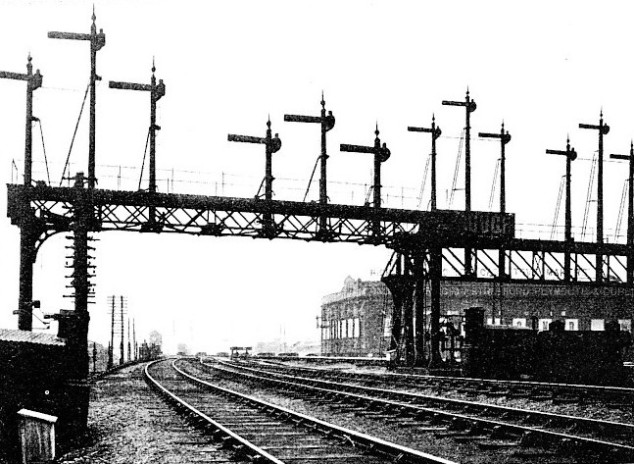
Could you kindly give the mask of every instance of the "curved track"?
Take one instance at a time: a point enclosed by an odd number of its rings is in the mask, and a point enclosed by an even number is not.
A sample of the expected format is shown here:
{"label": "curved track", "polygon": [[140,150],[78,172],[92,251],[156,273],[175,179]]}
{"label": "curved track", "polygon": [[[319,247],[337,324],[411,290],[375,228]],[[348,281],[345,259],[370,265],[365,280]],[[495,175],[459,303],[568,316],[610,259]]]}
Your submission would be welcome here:
{"label": "curved track", "polygon": [[145,369],[145,375],[149,383],[179,410],[191,417],[200,426],[209,430],[228,447],[233,448],[241,458],[279,464],[288,462],[299,463],[355,463],[372,464],[392,461],[422,463],[452,464],[450,461],[336,426],[212,384],[189,374],[178,368],[174,360],[164,360],[148,364]]}
{"label": "curved track", "polygon": [[[307,399],[319,402],[341,403],[347,408],[369,409],[375,418],[401,418],[418,420],[436,428],[436,433],[442,436],[461,436],[473,440],[474,436],[493,446],[517,446],[524,447],[545,446],[556,450],[563,448],[600,457],[602,462],[606,460],[617,462],[631,459],[634,455],[634,447],[630,445],[634,436],[634,426],[627,424],[494,405],[412,393],[394,391],[384,388],[379,388],[280,374],[224,362],[226,375],[236,375],[260,384],[267,384],[286,389],[293,389]],[[597,462],[586,456],[582,456],[588,462]]]}

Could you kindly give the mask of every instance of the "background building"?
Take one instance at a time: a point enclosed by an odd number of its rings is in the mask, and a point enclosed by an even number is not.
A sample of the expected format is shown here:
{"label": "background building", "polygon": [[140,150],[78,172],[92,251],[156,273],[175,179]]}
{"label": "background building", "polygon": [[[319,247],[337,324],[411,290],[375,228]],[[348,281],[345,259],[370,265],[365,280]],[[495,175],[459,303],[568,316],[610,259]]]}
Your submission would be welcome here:
{"label": "background building", "polygon": [[390,319],[393,307],[391,294],[385,285],[381,282],[356,280],[349,276],[345,279],[343,288],[339,292],[327,295],[322,298],[321,321],[321,354],[326,355],[353,356],[365,356],[370,355],[383,356],[389,345],[389,338],[390,332],[384,329],[391,326]]}
{"label": "background building", "polygon": [[[465,308],[479,306],[484,308],[488,325],[521,327],[530,328],[534,319],[538,330],[548,330],[548,325],[555,320],[564,321],[565,330],[580,331],[603,331],[608,320],[618,321],[622,330],[631,332],[634,306],[634,290],[621,286],[569,285],[550,283],[525,283],[471,282],[444,280],[441,285],[441,323],[449,322],[462,332],[462,318]],[[323,297],[321,311],[321,353],[325,355],[350,356],[384,355],[389,346],[393,306],[391,294],[385,285],[377,281],[364,281],[347,276],[341,291]],[[429,291],[423,300],[426,308],[425,315],[429,316]]]}

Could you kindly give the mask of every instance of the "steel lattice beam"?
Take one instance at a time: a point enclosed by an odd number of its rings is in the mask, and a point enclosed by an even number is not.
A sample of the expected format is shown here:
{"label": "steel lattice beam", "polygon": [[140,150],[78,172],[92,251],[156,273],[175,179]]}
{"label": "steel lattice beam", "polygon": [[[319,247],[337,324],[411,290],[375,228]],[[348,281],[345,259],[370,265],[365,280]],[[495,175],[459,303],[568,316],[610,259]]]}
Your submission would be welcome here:
{"label": "steel lattice beam", "polygon": [[[450,272],[442,272],[448,278],[493,279],[515,281],[562,281],[564,274],[563,254],[569,250],[571,257],[571,281],[594,281],[587,276],[597,275],[590,258],[599,255],[604,256],[603,276],[615,276],[622,282],[624,258],[629,257],[629,246],[620,244],[519,239],[514,237],[514,216],[510,214],[437,210],[432,212],[342,205],[225,197],[105,190],[89,190],[72,187],[25,186],[8,184],[8,215],[14,224],[20,224],[27,218],[35,224],[39,233],[39,244],[54,233],[69,230],[76,203],[88,199],[93,211],[92,231],[118,230],[122,231],[180,233],[195,235],[236,236],[259,238],[282,238],[310,241],[347,242],[388,246],[406,254],[413,251],[420,253],[434,246],[444,249],[444,262],[451,267]],[[470,275],[456,251],[470,247],[473,261],[483,269],[482,275]],[[500,270],[495,261],[502,252],[508,259],[506,269]],[[156,223],[148,228],[154,210]],[[324,234],[322,218],[326,218],[327,229]],[[273,227],[263,227],[271,217]]]}
{"label": "steel lattice beam", "polygon": [[[514,216],[495,213],[447,211],[427,212],[343,205],[223,197],[106,190],[85,190],[74,187],[61,187],[8,185],[8,215],[14,224],[18,224],[25,215],[31,214],[40,220],[45,229],[66,230],[73,215],[73,206],[80,191],[82,199],[87,195],[93,208],[94,230],[115,230],[187,233],[197,235],[238,236],[299,239],[311,241],[348,242],[392,245],[399,236],[430,230],[451,229],[453,241],[464,242],[475,234],[494,241],[506,240],[514,234]],[[150,210],[155,210],[157,230],[144,228],[150,221]],[[268,216],[273,218],[273,230],[262,227]],[[322,230],[322,218],[326,218],[327,231]]]}

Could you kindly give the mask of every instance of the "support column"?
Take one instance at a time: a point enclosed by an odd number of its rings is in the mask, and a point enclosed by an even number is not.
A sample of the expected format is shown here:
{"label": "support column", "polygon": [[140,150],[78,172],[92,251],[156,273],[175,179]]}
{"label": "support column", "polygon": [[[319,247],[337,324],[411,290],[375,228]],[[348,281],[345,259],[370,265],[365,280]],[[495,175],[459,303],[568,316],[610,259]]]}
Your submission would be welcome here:
{"label": "support column", "polygon": [[28,203],[25,206],[25,217],[20,227],[20,256],[19,279],[18,323],[18,329],[28,331],[32,330],[33,270],[36,254],[35,242],[37,237],[33,230],[34,226],[30,210]]}
{"label": "support column", "polygon": [[36,256],[35,242],[39,234],[35,231],[36,227],[33,211],[30,205],[30,191],[32,183],[32,135],[33,109],[33,92],[42,86],[43,77],[40,73],[39,69],[33,74],[32,58],[29,53],[27,61],[27,74],[0,71],[0,78],[5,78],[27,82],[26,91],[25,149],[24,156],[24,190],[19,201],[20,213],[19,225],[20,229],[20,266],[19,271],[20,279],[19,283],[18,318],[18,330],[32,330],[32,302],[33,266]]}
{"label": "support column", "polygon": [[88,381],[89,368],[88,337],[89,320],[88,301],[90,288],[89,275],[89,255],[88,236],[92,219],[92,189],[88,190],[84,187],[84,175],[80,172],[77,176],[74,186],[76,193],[71,229],[73,236],[73,276],[72,283],[74,290],[74,311],[63,311],[59,316],[60,326],[59,335],[67,339],[68,369],[66,388],[65,408],[69,439],[75,438],[86,431],[90,388]]}
{"label": "support column", "polygon": [[414,366],[416,361],[415,345],[414,340],[414,317],[413,306],[414,280],[409,276],[405,282],[405,286],[403,294],[403,328],[402,332],[403,362],[406,366]]}
{"label": "support column", "polygon": [[[399,274],[397,275],[392,275],[382,278],[383,283],[387,286],[391,293],[393,301],[392,328],[390,343],[390,350],[395,350],[396,354],[394,361],[398,363],[409,361],[412,362],[413,354],[413,340],[407,341],[405,333],[409,331],[411,337],[412,332],[412,307],[413,282],[412,277],[408,275]],[[405,318],[409,316],[409,329],[407,328],[408,322]]]}
{"label": "support column", "polygon": [[424,366],[427,358],[426,341],[427,320],[426,313],[426,286],[428,282],[426,275],[424,266],[426,261],[424,254],[417,254],[414,259],[414,277],[415,285],[414,302],[416,310],[415,316],[415,366]]}
{"label": "support column", "polygon": [[429,250],[430,254],[430,266],[431,298],[430,329],[431,341],[429,363],[429,368],[436,368],[442,366],[442,358],[440,352],[440,312],[441,294],[440,289],[442,273],[442,248],[434,247]]}

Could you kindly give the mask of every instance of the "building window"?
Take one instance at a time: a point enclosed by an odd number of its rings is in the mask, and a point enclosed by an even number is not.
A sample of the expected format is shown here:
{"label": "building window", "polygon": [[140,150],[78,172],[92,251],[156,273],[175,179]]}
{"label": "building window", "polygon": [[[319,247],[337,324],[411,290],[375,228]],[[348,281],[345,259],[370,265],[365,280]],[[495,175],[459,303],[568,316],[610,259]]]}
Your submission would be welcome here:
{"label": "building window", "polygon": [[360,336],[360,322],[359,318],[356,318],[352,321],[354,321],[353,328],[354,326],[354,331],[353,335],[355,338],[359,338]]}
{"label": "building window", "polygon": [[539,331],[548,331],[549,329],[549,325],[552,321],[552,319],[539,319]]}
{"label": "building window", "polygon": [[591,331],[604,331],[605,329],[605,323],[604,319],[592,319],[591,322]]}
{"label": "building window", "polygon": [[526,326],[526,319],[524,318],[514,318],[512,322],[513,326],[514,327],[525,328]]}
{"label": "building window", "polygon": [[383,335],[387,337],[387,336],[391,336],[391,314],[389,314],[385,316],[384,321],[384,328]]}
{"label": "building window", "polygon": [[566,319],[565,322],[565,330],[570,331],[578,331],[578,319]]}
{"label": "building window", "polygon": [[620,326],[621,331],[624,331],[631,332],[631,329],[632,323],[631,319],[619,319],[618,322]]}

